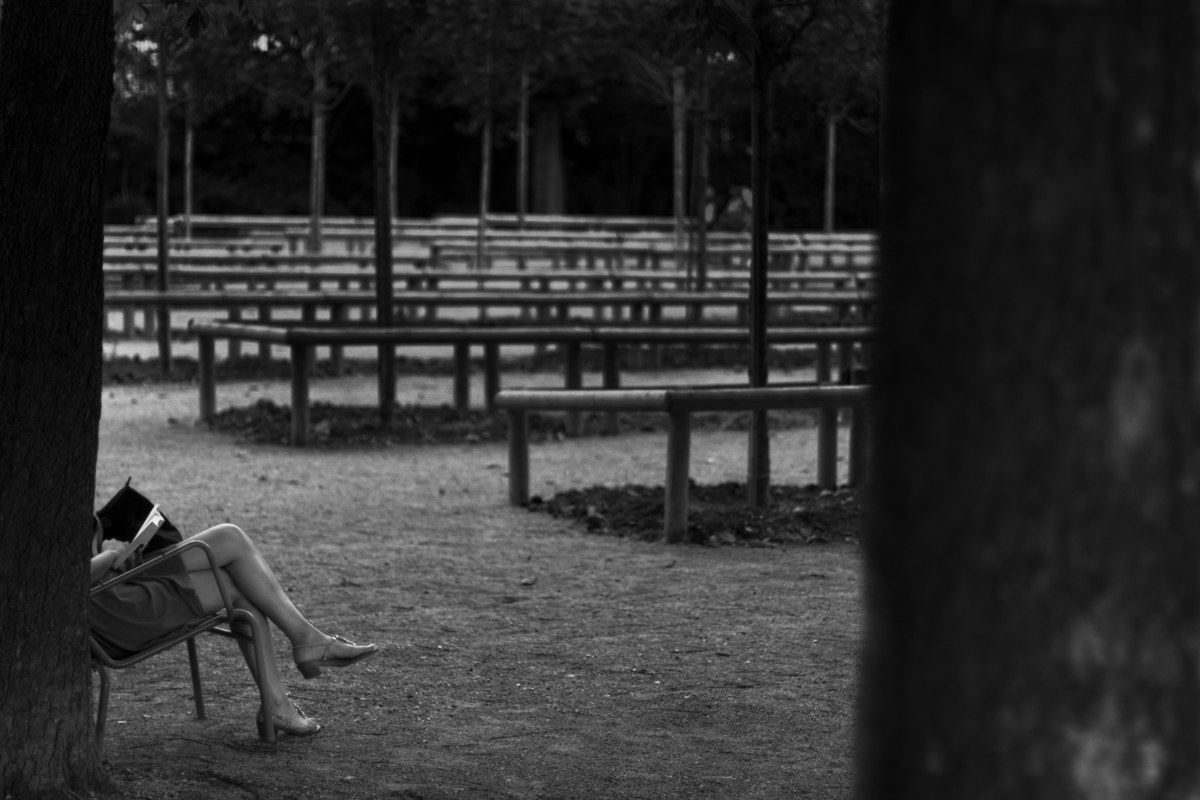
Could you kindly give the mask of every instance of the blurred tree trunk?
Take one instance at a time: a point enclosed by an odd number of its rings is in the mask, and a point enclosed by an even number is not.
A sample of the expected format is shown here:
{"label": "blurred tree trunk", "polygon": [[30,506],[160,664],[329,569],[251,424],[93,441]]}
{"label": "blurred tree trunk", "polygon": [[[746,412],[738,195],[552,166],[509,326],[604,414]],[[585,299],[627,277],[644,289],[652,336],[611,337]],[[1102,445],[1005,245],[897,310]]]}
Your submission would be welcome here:
{"label": "blurred tree trunk", "polygon": [[837,115],[832,114],[827,118],[826,131],[826,171],[824,213],[824,232],[831,233],[835,228],[836,149],[838,119]]}
{"label": "blurred tree trunk", "polygon": [[672,69],[672,112],[673,134],[673,207],[675,262],[675,269],[681,269],[684,257],[684,225],[686,201],[686,114],[687,102],[683,66],[675,65]]}
{"label": "blurred tree trunk", "polygon": [[311,105],[312,130],[310,174],[310,229],[308,246],[309,252],[322,252],[323,246],[322,219],[324,215],[325,189],[325,167],[327,99],[327,56],[323,38],[319,36],[314,45],[312,72],[314,81]]}
{"label": "blurred tree trunk", "polygon": [[[771,11],[769,0],[753,0],[752,23],[756,39],[760,44],[754,49],[751,110],[752,122],[752,196],[751,273],[749,306],[750,330],[750,387],[763,387],[768,385],[766,276],[768,259],[768,209],[770,177],[770,160],[769,109],[771,68],[768,55],[761,43],[767,40]],[[748,474],[747,479],[748,501],[752,507],[760,508],[768,506],[770,470],[769,441],[766,411],[752,411],[748,447]]]}
{"label": "blurred tree trunk", "polygon": [[521,77],[518,119],[518,144],[519,150],[518,163],[517,208],[518,225],[519,229],[524,230],[528,199],[529,153],[529,130],[528,126],[530,83],[529,72],[527,68],[522,70]]}
{"label": "blurred tree trunk", "polygon": [[[389,181],[393,154],[391,150],[389,100],[391,58],[395,48],[395,37],[387,0],[371,0],[373,133],[374,155],[375,237],[377,321],[379,327],[393,326],[394,292],[391,197]],[[395,346],[381,343],[378,347],[378,388],[381,425],[391,425],[396,396]]]}
{"label": "blurred tree trunk", "polygon": [[696,240],[695,279],[693,288],[701,293],[706,290],[707,276],[707,225],[705,213],[709,180],[709,152],[708,129],[709,75],[707,57],[703,52],[698,60],[697,81],[697,103],[693,118],[693,184],[692,189],[694,224]]}
{"label": "blurred tree trunk", "polygon": [[388,150],[390,154],[388,180],[391,213],[392,219],[398,217],[399,202],[398,169],[399,156],[398,152],[400,131],[400,100],[399,81],[389,77],[388,86],[388,118],[389,122],[388,145]]}
{"label": "blurred tree trunk", "polygon": [[1196,165],[1200,163],[1200,1],[1088,5],[928,0],[891,5],[882,254],[883,295],[878,352],[879,400],[867,549],[869,627],[860,718],[861,798],[1178,798],[1195,796],[1200,782],[1200,408],[1200,239]]}
{"label": "blurred tree trunk", "polygon": [[184,236],[189,240],[192,236],[192,222],[194,195],[194,117],[195,108],[193,88],[189,83],[186,90],[184,149]]}
{"label": "blurred tree trunk", "polygon": [[[169,283],[168,273],[169,251],[169,108],[168,85],[169,45],[165,27],[159,31],[156,69],[158,126],[157,131],[157,289],[161,292],[167,291]],[[172,365],[170,310],[165,303],[160,303],[156,310],[158,347],[161,371],[164,376],[170,376]]]}
{"label": "blurred tree trunk", "polygon": [[548,214],[565,214],[565,177],[563,165],[560,110],[554,102],[537,103],[535,117],[534,182],[533,213]]}
{"label": "blurred tree trunk", "polygon": [[112,92],[114,38],[110,3],[73,3],[62,0],[4,0],[0,24],[0,112],[0,360],[0,520],[0,629],[5,655],[0,668],[0,797],[82,797],[107,786],[94,746],[87,642],[88,535],[93,507],[101,389],[103,164]]}

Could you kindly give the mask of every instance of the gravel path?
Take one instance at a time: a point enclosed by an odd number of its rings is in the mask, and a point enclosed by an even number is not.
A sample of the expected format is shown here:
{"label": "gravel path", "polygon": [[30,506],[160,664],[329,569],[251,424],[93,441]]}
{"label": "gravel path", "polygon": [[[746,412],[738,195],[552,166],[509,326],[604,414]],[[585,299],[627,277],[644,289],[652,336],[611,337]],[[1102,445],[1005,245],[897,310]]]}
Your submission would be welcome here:
{"label": "gravel path", "polygon": [[[209,637],[200,642],[209,719],[195,722],[182,648],[116,675],[106,756],[117,786],[130,797],[229,798],[535,798],[850,797],[853,697],[862,621],[858,552],[854,544],[765,548],[670,547],[586,534],[579,526],[507,505],[503,443],[310,451],[242,443],[195,425],[197,393],[195,386],[105,387],[96,504],[100,504],[128,477],[186,531],[232,520],[256,537],[299,606],[322,628],[385,646],[383,654],[359,667],[291,684],[293,695],[327,727],[316,737],[263,745],[254,734],[255,691],[231,644]],[[640,434],[540,444],[531,453],[534,492],[627,482],[661,484],[666,436]],[[693,476],[701,483],[745,479],[745,434],[705,431],[693,441]],[[773,469],[788,482],[808,483],[815,470],[815,430],[795,428],[773,437]],[[313,383],[313,399],[370,404],[376,395],[371,379],[345,378]],[[219,404],[246,404],[262,396],[286,403],[286,383],[259,382],[220,385]],[[449,379],[423,377],[402,381],[400,402],[444,402],[451,394]],[[638,382],[693,381],[676,373]],[[506,374],[505,385],[533,382]]]}

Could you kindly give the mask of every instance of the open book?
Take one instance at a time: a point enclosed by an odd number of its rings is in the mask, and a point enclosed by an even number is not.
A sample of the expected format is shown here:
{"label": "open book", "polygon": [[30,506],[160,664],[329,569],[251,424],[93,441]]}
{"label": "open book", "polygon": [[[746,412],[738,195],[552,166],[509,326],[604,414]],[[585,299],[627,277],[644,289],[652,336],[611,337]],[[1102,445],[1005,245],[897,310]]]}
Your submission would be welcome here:
{"label": "open book", "polygon": [[116,568],[145,547],[164,523],[164,518],[159,511],[159,506],[155,504],[135,536],[131,541],[127,543],[119,553],[111,568]]}

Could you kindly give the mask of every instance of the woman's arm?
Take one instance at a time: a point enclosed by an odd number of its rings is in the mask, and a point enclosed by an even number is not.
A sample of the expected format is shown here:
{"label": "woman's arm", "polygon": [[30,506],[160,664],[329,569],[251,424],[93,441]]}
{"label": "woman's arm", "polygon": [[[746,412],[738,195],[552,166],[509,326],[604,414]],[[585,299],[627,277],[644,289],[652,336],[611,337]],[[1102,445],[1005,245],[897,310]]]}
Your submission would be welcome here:
{"label": "woman's arm", "polygon": [[107,540],[102,545],[102,551],[91,558],[90,575],[91,584],[97,583],[109,571],[125,543],[114,540]]}

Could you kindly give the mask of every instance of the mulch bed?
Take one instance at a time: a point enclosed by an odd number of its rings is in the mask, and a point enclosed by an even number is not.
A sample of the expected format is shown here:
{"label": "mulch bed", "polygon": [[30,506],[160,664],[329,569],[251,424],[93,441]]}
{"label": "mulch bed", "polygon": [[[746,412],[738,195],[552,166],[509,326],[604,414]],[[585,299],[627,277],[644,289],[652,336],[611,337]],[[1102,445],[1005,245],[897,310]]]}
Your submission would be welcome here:
{"label": "mulch bed", "polygon": [[[794,543],[813,544],[858,540],[863,516],[862,491],[856,488],[845,487],[836,491],[822,490],[815,486],[770,486],[770,503],[766,509],[749,508],[745,483],[729,482],[705,487],[694,483],[690,485],[687,541],[708,546],[726,545],[763,546]],[[561,492],[546,500],[537,495],[530,499],[529,510],[543,511],[556,517],[578,520],[591,532],[650,541],[660,538],[663,532],[664,488],[627,485],[615,488],[597,486]]]}

